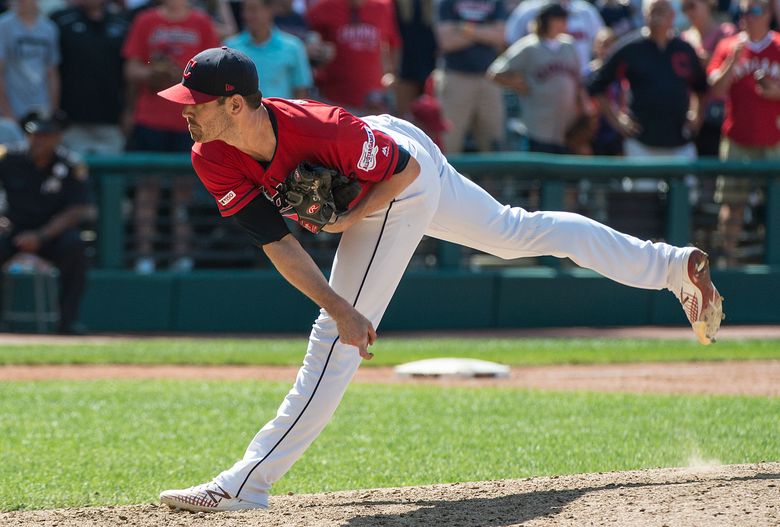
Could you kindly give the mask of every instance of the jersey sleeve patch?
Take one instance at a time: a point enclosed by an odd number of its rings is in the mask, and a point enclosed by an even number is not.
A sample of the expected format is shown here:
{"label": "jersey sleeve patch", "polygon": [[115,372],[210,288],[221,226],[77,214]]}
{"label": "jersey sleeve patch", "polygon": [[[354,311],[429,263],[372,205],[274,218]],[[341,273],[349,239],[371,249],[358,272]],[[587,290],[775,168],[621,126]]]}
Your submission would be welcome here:
{"label": "jersey sleeve patch", "polygon": [[360,181],[378,182],[392,174],[397,162],[397,144],[390,136],[378,130],[372,129],[367,123],[343,110],[339,118],[337,149],[339,161],[338,165],[344,174],[354,173]]}

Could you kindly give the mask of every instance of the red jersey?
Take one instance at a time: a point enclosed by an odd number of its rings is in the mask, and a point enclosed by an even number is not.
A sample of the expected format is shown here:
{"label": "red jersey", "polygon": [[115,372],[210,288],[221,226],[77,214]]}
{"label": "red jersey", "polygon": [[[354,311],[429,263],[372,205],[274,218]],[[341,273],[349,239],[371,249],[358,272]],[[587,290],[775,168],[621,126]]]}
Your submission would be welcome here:
{"label": "red jersey", "polygon": [[316,83],[324,97],[339,104],[357,107],[365,105],[366,99],[370,92],[383,89],[381,81],[384,72],[382,65],[382,46],[399,47],[400,37],[392,2],[385,0],[364,0],[359,7],[352,8],[347,0],[320,0],[307,11],[306,17],[311,29],[318,32],[324,40],[334,43],[336,47],[335,59],[315,71]]}
{"label": "red jersey", "polygon": [[[780,142],[780,101],[773,101],[759,95],[756,90],[755,72],[761,70],[775,82],[780,82],[780,36],[771,30],[765,44],[758,50],[752,50],[745,46],[735,68],[735,78],[727,94],[725,117],[722,129],[723,134],[739,144],[746,146],[770,146]],[[721,67],[737,43],[740,36],[736,35],[723,40],[718,44],[708,68],[709,74]]]}
{"label": "red jersey", "polygon": [[[198,10],[192,10],[185,20],[173,22],[163,18],[158,9],[148,9],[139,14],[131,26],[121,53],[125,59],[134,59],[146,64],[164,57],[183,70],[191,57],[205,49],[219,46],[219,41],[212,22],[207,14]],[[160,130],[187,132],[186,121],[181,117],[181,105],[164,99],[145,86],[140,86],[134,113],[134,123]]]}
{"label": "red jersey", "polygon": [[357,202],[373,184],[391,176],[398,162],[398,148],[394,140],[383,132],[373,129],[363,121],[340,108],[313,101],[291,100],[270,98],[262,100],[274,127],[277,143],[272,161],[264,165],[245,153],[221,141],[194,144],[192,150],[192,163],[198,176],[217,202],[220,213],[225,217],[235,214],[262,192],[268,199],[272,201],[284,216],[297,220],[295,213],[282,198],[279,192],[279,186],[301,161],[307,161],[334,169],[357,178],[361,182],[363,190],[353,203]]}

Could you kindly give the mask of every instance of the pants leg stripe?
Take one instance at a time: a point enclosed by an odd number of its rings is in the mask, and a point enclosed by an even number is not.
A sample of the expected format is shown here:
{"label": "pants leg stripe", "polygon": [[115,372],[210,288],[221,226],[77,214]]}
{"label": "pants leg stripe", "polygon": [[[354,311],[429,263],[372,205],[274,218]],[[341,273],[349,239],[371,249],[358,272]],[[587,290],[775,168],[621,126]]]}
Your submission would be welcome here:
{"label": "pants leg stripe", "polygon": [[[313,390],[311,395],[298,416],[283,435],[261,460],[256,463],[248,473],[238,490],[235,497],[239,497],[241,492],[254,470],[260,466],[274,451],[290,433],[303,415],[315,396],[326,371],[335,346],[339,339],[338,335],[332,343],[320,376]],[[375,257],[384,232],[388,217],[394,201],[390,203],[386,212],[380,232],[372,254],[353,303],[354,308],[357,304],[358,300]]]}

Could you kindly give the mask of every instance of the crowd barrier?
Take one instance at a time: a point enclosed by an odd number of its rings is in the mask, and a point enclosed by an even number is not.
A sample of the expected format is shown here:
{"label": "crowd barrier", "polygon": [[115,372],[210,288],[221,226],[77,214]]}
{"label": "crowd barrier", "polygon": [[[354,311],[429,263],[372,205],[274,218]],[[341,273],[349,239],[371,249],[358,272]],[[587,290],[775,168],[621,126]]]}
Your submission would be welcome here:
{"label": "crowd barrier", "polygon": [[[250,332],[307,332],[318,309],[290,286],[267,264],[242,269],[229,265],[217,268],[198,267],[191,273],[175,273],[164,269],[146,276],[134,273],[128,263],[128,205],[134,177],[151,174],[193,174],[188,155],[129,154],[121,157],[89,157],[99,210],[94,247],[94,261],[82,315],[89,329],[99,331]],[[566,326],[609,326],[655,324],[686,325],[683,313],[672,294],[626,288],[588,271],[547,259],[515,266],[475,264],[479,257],[451,244],[425,239],[384,318],[382,330],[416,330]],[[775,301],[780,292],[780,164],[769,162],[743,162],[607,159],[520,153],[454,155],[450,160],[457,169],[497,193],[511,195],[515,186],[528,208],[563,210],[571,200],[572,188],[631,179],[661,182],[664,218],[656,225],[658,238],[683,246],[692,241],[699,206],[691,197],[693,179],[711,188],[716,175],[752,178],[763,190],[759,260],[738,268],[716,269],[713,274],[726,301],[727,323],[780,324],[780,314]],[[315,259],[327,273],[328,254],[339,238],[301,234],[308,250],[324,252]],[[203,222],[222,222],[207,195]],[[250,247],[246,238],[236,238],[235,244],[252,249],[250,259],[262,259],[261,251]]]}

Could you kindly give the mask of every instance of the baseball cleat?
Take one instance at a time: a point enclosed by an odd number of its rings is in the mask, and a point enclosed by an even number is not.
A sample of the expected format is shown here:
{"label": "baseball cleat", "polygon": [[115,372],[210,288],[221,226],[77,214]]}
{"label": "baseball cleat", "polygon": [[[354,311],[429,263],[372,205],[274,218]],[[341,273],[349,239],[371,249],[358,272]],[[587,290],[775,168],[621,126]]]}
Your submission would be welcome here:
{"label": "baseball cleat", "polygon": [[679,299],[685,313],[700,343],[707,345],[714,341],[722,320],[725,318],[722,307],[722,298],[711,281],[708,255],[699,249],[693,249],[686,258]]}
{"label": "baseball cleat", "polygon": [[207,483],[180,490],[164,490],[160,495],[161,502],[172,508],[196,512],[220,512],[259,509],[265,508],[265,506],[238,498],[232,496],[215,482],[211,481]]}

